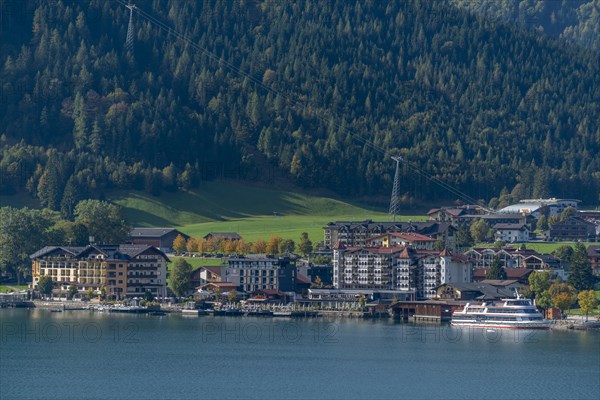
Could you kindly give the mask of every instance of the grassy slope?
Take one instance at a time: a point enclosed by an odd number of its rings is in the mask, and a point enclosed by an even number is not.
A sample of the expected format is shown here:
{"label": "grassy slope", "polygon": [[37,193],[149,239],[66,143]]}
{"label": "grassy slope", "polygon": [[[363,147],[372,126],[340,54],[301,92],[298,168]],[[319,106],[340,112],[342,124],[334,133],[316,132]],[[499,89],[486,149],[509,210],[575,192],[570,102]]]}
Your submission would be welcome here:
{"label": "grassy slope", "polygon": [[[537,253],[550,254],[559,247],[566,245],[573,247],[575,246],[576,242],[543,242],[545,243],[537,242],[526,242],[526,248],[532,250],[539,252]],[[478,243],[473,247],[492,247],[495,245],[488,243]],[[595,245],[598,243],[586,242],[582,242],[587,248],[591,245]],[[507,245],[516,248],[522,245],[519,243],[517,244],[509,244]]]}
{"label": "grassy slope", "polygon": [[[308,232],[313,241],[321,241],[323,234],[322,227],[328,222],[335,220],[359,220],[366,219],[389,220],[389,215],[383,210],[375,210],[336,199],[282,191],[224,182],[210,182],[191,192],[177,193],[165,193],[157,198],[142,192],[116,192],[109,199],[122,206],[126,217],[134,226],[175,226],[184,232],[195,237],[200,237],[211,231],[234,231],[240,233],[245,240],[252,241],[262,238],[266,240],[272,235],[276,235],[297,240],[302,232]],[[400,220],[424,220],[424,216],[403,216]]]}
{"label": "grassy slope", "polygon": [[218,266],[225,265],[225,258],[205,258],[187,257],[183,257],[173,256],[170,257],[171,263],[168,263],[168,269],[170,270],[172,263],[177,259],[181,258],[187,261],[191,265],[195,268],[203,266]]}

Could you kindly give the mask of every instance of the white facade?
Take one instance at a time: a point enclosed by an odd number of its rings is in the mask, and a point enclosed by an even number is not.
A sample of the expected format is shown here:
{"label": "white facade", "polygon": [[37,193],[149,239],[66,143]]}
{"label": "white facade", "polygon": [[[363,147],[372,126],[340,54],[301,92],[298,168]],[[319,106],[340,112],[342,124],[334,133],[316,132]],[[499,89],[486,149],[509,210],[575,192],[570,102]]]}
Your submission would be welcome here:
{"label": "white facade", "polygon": [[527,242],[529,239],[529,229],[524,226],[520,228],[499,228],[495,230],[494,237],[496,241],[502,241],[510,243],[514,243]]}
{"label": "white facade", "polygon": [[404,293],[413,293],[417,299],[426,298],[432,298],[436,296],[435,288],[444,283],[470,282],[472,265],[463,255],[453,255],[445,251],[418,251],[408,248],[355,248],[350,250],[342,249],[334,249],[333,266],[333,283],[335,289],[346,290],[394,290]]}
{"label": "white facade", "polygon": [[501,213],[517,213],[533,215],[538,220],[542,213],[547,213],[547,217],[560,216],[561,214],[566,208],[571,207],[577,210],[580,200],[574,199],[562,199],[551,198],[547,199],[525,199],[516,204],[513,204],[498,211]]}

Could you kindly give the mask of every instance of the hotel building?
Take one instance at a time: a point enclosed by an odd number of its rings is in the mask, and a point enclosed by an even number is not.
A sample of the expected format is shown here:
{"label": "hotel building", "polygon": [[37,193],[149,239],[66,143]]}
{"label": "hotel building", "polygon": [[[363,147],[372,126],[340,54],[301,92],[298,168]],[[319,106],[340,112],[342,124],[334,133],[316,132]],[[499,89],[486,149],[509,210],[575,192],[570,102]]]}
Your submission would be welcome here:
{"label": "hotel building", "polygon": [[45,247],[30,256],[32,260],[32,288],[36,288],[41,276],[49,276],[54,281],[58,292],[66,292],[71,285],[75,285],[80,293],[85,293],[91,288],[97,295],[104,286],[108,299],[121,299],[127,297],[141,297],[147,292],[157,297],[167,297],[166,287],[167,269],[166,265],[169,260],[165,254],[154,246],[125,244],[126,245],[103,245],[94,244],[82,247],[52,246]]}
{"label": "hotel building", "polygon": [[436,287],[443,283],[470,282],[472,266],[470,260],[462,254],[454,254],[448,251],[420,250],[408,246],[386,247],[346,247],[340,243],[334,250],[333,263],[333,284],[335,289],[350,290],[398,291],[405,298],[416,300],[432,298],[436,296]]}

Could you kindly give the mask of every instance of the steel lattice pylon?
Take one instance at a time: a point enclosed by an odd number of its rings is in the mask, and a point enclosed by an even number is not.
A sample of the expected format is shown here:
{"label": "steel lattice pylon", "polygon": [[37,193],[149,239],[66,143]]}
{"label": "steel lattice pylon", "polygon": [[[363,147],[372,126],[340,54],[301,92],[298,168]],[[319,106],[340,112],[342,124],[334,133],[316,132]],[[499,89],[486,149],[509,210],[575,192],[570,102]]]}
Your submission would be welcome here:
{"label": "steel lattice pylon", "polygon": [[133,19],[133,9],[136,7],[133,5],[129,5],[126,7],[130,9],[130,16],[128,28],[127,33],[126,42],[125,46],[127,50],[132,50],[133,48],[134,40]]}
{"label": "steel lattice pylon", "polygon": [[396,166],[393,187],[390,204],[389,214],[393,216],[395,222],[395,216],[399,214],[400,208],[400,195],[399,191],[400,189],[399,185],[400,177],[400,170],[399,166],[400,166],[401,157],[391,157],[396,162]]}

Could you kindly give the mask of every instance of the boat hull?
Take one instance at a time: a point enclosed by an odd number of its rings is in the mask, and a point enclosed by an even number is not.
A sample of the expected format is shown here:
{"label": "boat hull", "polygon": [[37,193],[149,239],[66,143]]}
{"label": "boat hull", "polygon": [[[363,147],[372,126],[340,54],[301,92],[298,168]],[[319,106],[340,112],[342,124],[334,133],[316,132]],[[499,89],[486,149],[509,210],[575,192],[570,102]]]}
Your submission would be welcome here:
{"label": "boat hull", "polygon": [[458,322],[452,321],[450,326],[463,327],[473,328],[492,329],[525,329],[530,330],[534,329],[539,330],[547,330],[551,329],[550,323],[528,324],[518,324],[504,323],[494,324],[486,323],[484,324],[478,323]]}

